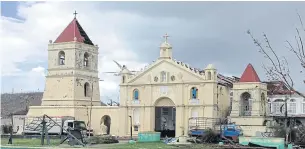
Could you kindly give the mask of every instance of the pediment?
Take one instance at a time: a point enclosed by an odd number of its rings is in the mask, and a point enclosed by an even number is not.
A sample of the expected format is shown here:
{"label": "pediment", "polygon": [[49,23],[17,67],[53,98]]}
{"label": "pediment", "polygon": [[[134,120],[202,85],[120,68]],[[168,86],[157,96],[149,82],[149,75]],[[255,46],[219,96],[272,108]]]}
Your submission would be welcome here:
{"label": "pediment", "polygon": [[[169,83],[178,83],[183,81],[184,82],[201,82],[205,80],[205,79],[204,75],[200,75],[200,74],[195,72],[184,66],[182,66],[174,62],[173,60],[163,59],[164,60],[159,60],[157,61],[145,70],[141,72],[132,78],[128,81],[128,84],[148,84]],[[161,73],[162,71],[166,72],[167,75],[166,82],[161,82]],[[155,81],[155,78],[157,78],[157,81]]]}

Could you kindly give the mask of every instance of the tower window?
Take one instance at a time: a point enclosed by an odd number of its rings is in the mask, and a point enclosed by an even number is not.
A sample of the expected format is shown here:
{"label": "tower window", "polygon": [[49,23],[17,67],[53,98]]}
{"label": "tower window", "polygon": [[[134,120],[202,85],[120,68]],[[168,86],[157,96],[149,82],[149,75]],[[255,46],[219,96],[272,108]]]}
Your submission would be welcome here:
{"label": "tower window", "polygon": [[58,55],[59,61],[59,65],[65,65],[65,52],[64,51],[60,51]]}
{"label": "tower window", "polygon": [[208,80],[211,80],[211,72],[208,72]]}
{"label": "tower window", "polygon": [[125,76],[123,76],[122,79],[122,83],[125,83]]}
{"label": "tower window", "polygon": [[87,67],[89,66],[88,60],[89,56],[90,55],[86,52],[85,51],[84,58],[84,66]]}
{"label": "tower window", "polygon": [[84,85],[84,95],[85,97],[89,97],[89,93],[90,87],[88,82],[87,81]]}
{"label": "tower window", "polygon": [[191,99],[197,99],[198,97],[198,89],[196,87],[192,87],[191,90]]}

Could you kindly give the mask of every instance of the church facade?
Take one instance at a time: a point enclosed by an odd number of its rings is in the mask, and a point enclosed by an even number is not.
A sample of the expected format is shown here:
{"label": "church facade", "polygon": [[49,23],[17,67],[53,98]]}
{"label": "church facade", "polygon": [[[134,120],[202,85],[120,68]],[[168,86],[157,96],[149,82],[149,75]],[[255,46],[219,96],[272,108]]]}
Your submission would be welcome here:
{"label": "church facade", "polygon": [[[252,115],[259,116],[264,116],[263,106],[260,106],[261,97],[266,95],[266,89],[264,84],[250,80],[233,84],[233,80],[218,73],[217,69],[211,64],[204,66],[200,69],[193,68],[187,64],[176,60],[172,57],[173,49],[167,40],[167,35],[165,40],[160,46],[160,56],[151,64],[142,71],[134,74],[124,65],[120,73],[121,80],[120,85],[120,106],[101,106],[99,89],[98,66],[98,46],[93,44],[86,33],[82,28],[75,17],[54,42],[50,41],[48,48],[48,73],[46,77],[46,84],[41,106],[31,106],[27,115],[28,117],[41,116],[44,114],[51,116],[72,116],[79,120],[89,122],[91,118],[91,127],[95,134],[109,134],[120,136],[129,136],[131,133],[130,127],[132,127],[132,135],[137,135],[138,132],[145,131],[158,131],[167,130],[171,132],[173,136],[187,135],[189,127],[189,119],[193,117],[222,118],[229,116],[230,110],[230,96],[233,86],[234,94],[233,110],[230,116],[235,122],[243,124],[244,119],[240,119],[240,113],[245,112],[239,105],[248,106],[247,111],[251,111]],[[251,104],[251,110],[249,110],[249,102],[238,104],[241,99],[243,92],[251,91],[251,98],[255,99]],[[246,115],[249,119],[252,123],[251,115]]]}

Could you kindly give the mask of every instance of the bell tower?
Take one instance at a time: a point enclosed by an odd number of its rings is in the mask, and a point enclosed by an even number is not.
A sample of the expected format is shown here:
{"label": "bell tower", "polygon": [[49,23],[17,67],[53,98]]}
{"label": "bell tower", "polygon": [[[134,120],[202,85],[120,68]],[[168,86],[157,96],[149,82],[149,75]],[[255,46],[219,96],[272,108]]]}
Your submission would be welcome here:
{"label": "bell tower", "polygon": [[245,70],[241,77],[239,82],[235,83],[234,83],[233,87],[234,97],[234,101],[232,106],[233,108],[231,114],[231,116],[265,116],[266,114],[266,106],[267,88],[266,84],[261,82],[256,72],[251,64],[248,64],[248,65]]}
{"label": "bell tower", "polygon": [[165,39],[165,41],[161,44],[160,49],[160,57],[158,58],[167,59],[171,59],[172,57],[172,47],[168,42],[168,36],[169,38],[168,34],[166,34],[163,36]]}
{"label": "bell tower", "polygon": [[92,104],[95,105],[101,105],[99,88],[98,67],[98,46],[93,44],[89,37],[83,29],[76,18],[76,13],[74,13],[75,17],[54,42],[50,41],[48,47],[48,72],[46,78],[45,90],[42,101],[42,106],[83,106]]}
{"label": "bell tower", "polygon": [[251,64],[248,64],[239,81],[233,84],[233,95],[232,110],[230,115],[231,121],[236,123],[236,124],[241,126],[245,136],[256,136],[256,134],[266,131],[266,126],[264,125],[266,118],[266,109],[267,89],[267,85],[261,82],[255,70]]}

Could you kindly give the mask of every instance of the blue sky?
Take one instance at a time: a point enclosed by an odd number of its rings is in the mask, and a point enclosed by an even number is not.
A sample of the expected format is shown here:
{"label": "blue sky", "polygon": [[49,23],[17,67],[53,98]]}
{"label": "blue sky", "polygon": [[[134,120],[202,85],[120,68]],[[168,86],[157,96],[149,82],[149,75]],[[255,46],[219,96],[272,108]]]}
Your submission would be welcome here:
{"label": "blue sky", "polygon": [[305,18],[305,2],[56,2],[49,1],[40,3],[26,2],[1,2],[2,19],[2,29],[5,36],[0,37],[4,42],[3,53],[2,82],[1,88],[2,92],[11,92],[13,87],[15,92],[21,91],[28,91],[43,90],[45,78],[43,74],[47,68],[47,45],[49,40],[53,40],[57,37],[73,18],[73,11],[78,10],[78,20],[93,42],[99,45],[100,49],[99,64],[99,77],[106,81],[100,83],[101,89],[101,94],[111,98],[117,98],[119,77],[104,75],[103,71],[119,71],[112,60],[116,60],[127,65],[130,69],[139,69],[155,60],[159,55],[159,44],[163,41],[162,36],[167,32],[170,36],[169,41],[173,46],[173,54],[174,58],[189,64],[194,67],[203,69],[210,63],[214,64],[220,73],[231,75],[240,76],[248,63],[252,63],[262,80],[266,80],[265,74],[262,64],[268,63],[258,51],[258,50],[246,32],[249,28],[256,37],[262,40],[262,32],[266,33],[272,42],[279,55],[287,57],[296,86],[300,90],[304,92],[305,88],[301,80],[305,75],[300,73],[301,69],[293,54],[285,49],[284,40],[294,41],[295,29],[299,25],[296,10]]}
{"label": "blue sky", "polygon": [[5,2],[1,2],[1,15],[4,16],[10,17],[17,18],[17,7],[19,2],[9,1]]}

